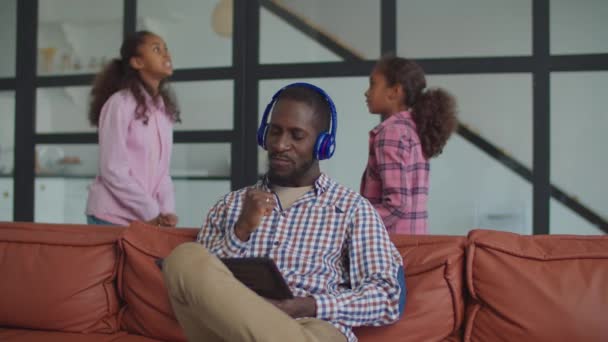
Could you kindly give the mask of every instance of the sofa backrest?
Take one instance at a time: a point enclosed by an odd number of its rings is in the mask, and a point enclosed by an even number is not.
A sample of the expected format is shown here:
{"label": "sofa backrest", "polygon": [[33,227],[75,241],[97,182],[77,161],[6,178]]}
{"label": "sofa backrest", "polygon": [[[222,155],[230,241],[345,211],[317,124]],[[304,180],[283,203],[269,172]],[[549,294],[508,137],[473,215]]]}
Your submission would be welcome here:
{"label": "sofa backrest", "polygon": [[[408,295],[404,317],[391,326],[355,328],[355,332],[362,342],[375,341],[461,341],[526,340],[543,341],[566,340],[608,341],[608,236],[528,236],[485,230],[474,230],[468,237],[391,235],[404,260]],[[172,312],[156,259],[166,257],[175,246],[194,239],[198,230],[159,228],[135,222],[129,229],[110,227],[21,223],[0,223],[0,268],[2,275],[0,286],[0,326],[75,332],[109,333],[121,330],[160,340],[186,341],[183,333]]]}
{"label": "sofa backrest", "polygon": [[468,291],[472,297],[464,337],[464,341],[495,341],[508,339],[515,341],[608,341],[608,236],[572,236],[560,235],[526,236],[509,233],[485,230],[478,230],[470,233],[467,251],[466,275]]}
{"label": "sofa backrest", "polygon": [[121,266],[118,279],[118,289],[121,297],[125,303],[120,314],[121,328],[128,332],[164,341],[187,341],[175,317],[169,300],[160,269],[155,262],[157,259],[167,257],[173,249],[181,243],[193,241],[199,229],[178,229],[157,227],[135,222],[124,233],[119,242],[121,252]]}
{"label": "sofa backrest", "polygon": [[17,327],[36,329],[83,333],[110,333],[118,331],[118,316],[119,302],[115,287],[118,265],[118,257],[116,241],[123,229],[107,227],[21,223],[0,223],[0,230],[0,326]]}
{"label": "sofa backrest", "polygon": [[416,341],[442,341],[452,335],[461,336],[460,329],[463,321],[465,308],[464,301],[464,263],[466,238],[453,236],[431,236],[390,235],[391,239],[399,251],[403,258],[406,275],[407,296],[404,316],[393,325],[382,327],[368,327],[356,328],[355,332],[362,342],[383,341],[398,341],[407,336],[407,340]]}

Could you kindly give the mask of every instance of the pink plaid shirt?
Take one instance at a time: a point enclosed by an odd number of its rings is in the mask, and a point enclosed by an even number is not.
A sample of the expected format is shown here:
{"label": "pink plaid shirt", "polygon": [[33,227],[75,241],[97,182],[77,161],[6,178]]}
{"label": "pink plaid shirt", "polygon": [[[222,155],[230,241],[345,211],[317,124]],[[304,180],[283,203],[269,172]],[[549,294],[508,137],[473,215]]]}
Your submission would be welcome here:
{"label": "pink plaid shirt", "polygon": [[362,177],[360,193],[370,201],[380,214],[389,232],[401,234],[427,234],[427,200],[429,189],[429,176],[430,166],[428,160],[424,157],[415,124],[409,112],[405,111],[392,115],[369,132],[369,156],[367,165]]}
{"label": "pink plaid shirt", "polygon": [[[338,328],[350,342],[357,340],[351,329],[352,326],[389,324],[399,318],[398,303],[401,290],[397,278],[397,273],[402,264],[401,256],[391,241],[381,219],[368,201],[355,192],[336,183],[323,173],[314,184],[313,189],[307,192],[288,208],[283,209],[277,196],[277,205],[270,215],[264,217],[247,242],[240,241],[233,231],[241,211],[247,188],[229,193],[211,209],[197,239],[203,245],[218,257],[243,257],[266,256],[274,260],[295,296],[312,296],[317,302],[317,318],[328,321]],[[271,191],[266,178],[255,186],[266,191]]]}

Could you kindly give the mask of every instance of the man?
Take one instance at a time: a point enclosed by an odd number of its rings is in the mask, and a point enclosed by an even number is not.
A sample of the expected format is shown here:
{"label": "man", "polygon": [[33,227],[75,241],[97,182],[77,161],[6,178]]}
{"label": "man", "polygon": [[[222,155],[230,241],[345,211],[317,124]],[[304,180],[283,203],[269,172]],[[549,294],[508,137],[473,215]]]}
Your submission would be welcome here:
{"label": "man", "polygon": [[[330,98],[319,88],[303,82],[284,87],[274,96],[264,115],[258,135],[259,144],[268,150],[269,170],[265,177],[254,186],[229,193],[211,209],[198,237],[199,244],[192,243],[181,245],[165,260],[163,272],[175,313],[190,341],[356,341],[351,326],[388,324],[397,320],[402,311],[405,292],[401,257],[390,240],[379,216],[369,202],[358,194],[336,183],[320,171],[318,160],[328,158],[333,154],[336,125],[335,110]],[[280,301],[262,298],[239,282],[217,257],[247,257],[263,256],[273,258],[296,298]],[[273,113],[268,123],[270,109]]]}

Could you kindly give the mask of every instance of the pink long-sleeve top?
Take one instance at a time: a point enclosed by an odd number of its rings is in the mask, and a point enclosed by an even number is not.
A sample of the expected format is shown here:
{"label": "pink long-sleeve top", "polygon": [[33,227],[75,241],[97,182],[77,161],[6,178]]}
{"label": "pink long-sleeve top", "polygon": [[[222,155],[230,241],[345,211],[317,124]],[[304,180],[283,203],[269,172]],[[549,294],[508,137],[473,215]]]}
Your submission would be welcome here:
{"label": "pink long-sleeve top", "polygon": [[146,93],[148,123],[147,126],[142,118],[136,119],[136,101],[130,90],[122,90],[112,95],[103,106],[101,111],[98,130],[99,138],[99,158],[98,175],[89,188],[89,193],[86,214],[120,225],[126,225],[135,220],[151,220],[161,213],[175,213],[174,189],[169,172],[173,139],[173,122],[166,112],[163,101],[159,98],[156,102]]}

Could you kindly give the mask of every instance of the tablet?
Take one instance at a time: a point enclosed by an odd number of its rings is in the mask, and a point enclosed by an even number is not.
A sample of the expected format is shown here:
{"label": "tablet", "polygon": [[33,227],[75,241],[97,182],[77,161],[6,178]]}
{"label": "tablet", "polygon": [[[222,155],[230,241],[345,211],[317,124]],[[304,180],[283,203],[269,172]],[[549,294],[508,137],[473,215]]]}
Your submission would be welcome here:
{"label": "tablet", "polygon": [[266,298],[281,300],[294,298],[292,293],[275,263],[272,259],[263,257],[248,257],[246,258],[222,258],[220,259],[234,275],[241,282],[259,295]]}

